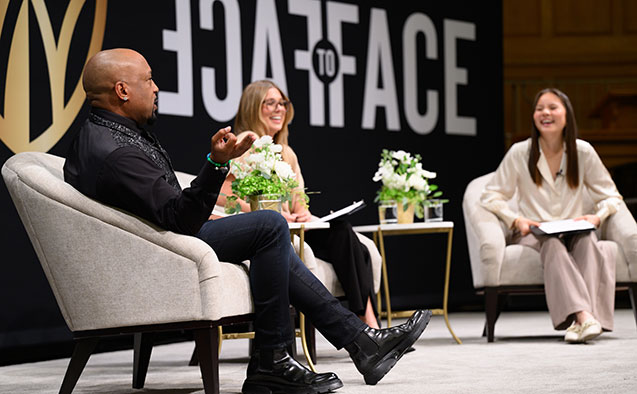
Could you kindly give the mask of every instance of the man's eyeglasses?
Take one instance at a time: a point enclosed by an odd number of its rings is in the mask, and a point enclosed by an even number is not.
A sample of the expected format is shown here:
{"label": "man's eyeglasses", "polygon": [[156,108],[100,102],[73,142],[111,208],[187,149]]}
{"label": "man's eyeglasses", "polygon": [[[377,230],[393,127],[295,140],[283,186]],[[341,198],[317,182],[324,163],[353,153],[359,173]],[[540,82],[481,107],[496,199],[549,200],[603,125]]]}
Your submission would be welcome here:
{"label": "man's eyeglasses", "polygon": [[287,111],[289,109],[290,105],[290,101],[284,100],[278,101],[274,99],[268,99],[263,102],[264,105],[271,111],[275,111],[279,105],[285,110]]}

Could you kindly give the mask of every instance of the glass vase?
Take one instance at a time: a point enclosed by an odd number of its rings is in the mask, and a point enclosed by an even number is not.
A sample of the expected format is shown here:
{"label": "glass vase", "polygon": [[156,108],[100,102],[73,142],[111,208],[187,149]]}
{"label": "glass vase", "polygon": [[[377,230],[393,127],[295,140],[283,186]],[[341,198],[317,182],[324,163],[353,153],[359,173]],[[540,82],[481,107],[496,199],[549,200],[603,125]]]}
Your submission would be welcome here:
{"label": "glass vase", "polygon": [[282,208],[282,203],[281,196],[277,194],[264,194],[258,195],[249,196],[248,200],[249,200],[251,211],[254,211],[267,209],[276,211],[280,213]]}
{"label": "glass vase", "polygon": [[379,224],[393,224],[397,223],[397,205],[396,201],[392,200],[386,201],[380,201],[378,206],[379,218]]}

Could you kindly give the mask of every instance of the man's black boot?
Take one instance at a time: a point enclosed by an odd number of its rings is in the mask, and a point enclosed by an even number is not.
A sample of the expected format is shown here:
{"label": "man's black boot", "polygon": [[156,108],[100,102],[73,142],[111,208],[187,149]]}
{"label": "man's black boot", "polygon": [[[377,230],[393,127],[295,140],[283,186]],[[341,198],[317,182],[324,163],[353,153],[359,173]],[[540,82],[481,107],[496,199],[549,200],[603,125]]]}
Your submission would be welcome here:
{"label": "man's black boot", "polygon": [[367,385],[374,385],[383,378],[402,356],[405,352],[420,336],[426,327],[432,315],[430,310],[417,310],[406,323],[395,327],[383,329],[375,329],[368,327],[351,343],[345,346],[358,370],[363,376]]}
{"label": "man's black boot", "polygon": [[272,350],[268,349],[255,350],[250,360],[247,371],[247,377],[243,384],[242,393],[247,394],[268,394],[272,393],[303,394],[327,393],[343,386],[341,380],[333,373],[324,373],[318,374],[311,371],[299,363],[287,353],[286,348]]}

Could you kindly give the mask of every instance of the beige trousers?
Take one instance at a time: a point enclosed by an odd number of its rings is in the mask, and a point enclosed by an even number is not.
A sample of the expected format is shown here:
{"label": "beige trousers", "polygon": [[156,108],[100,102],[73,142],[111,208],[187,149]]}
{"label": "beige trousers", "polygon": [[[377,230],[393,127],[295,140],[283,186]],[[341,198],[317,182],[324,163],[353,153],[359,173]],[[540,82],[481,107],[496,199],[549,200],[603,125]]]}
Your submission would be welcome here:
{"label": "beige trousers", "polygon": [[562,237],[548,237],[536,236],[531,233],[523,237],[518,234],[513,236],[512,242],[533,248],[540,253],[544,271],[545,294],[549,311],[554,327],[559,330],[567,328],[575,318],[574,314],[579,311],[588,311],[600,322],[604,330],[613,330],[613,325],[615,290],[615,271],[616,267],[614,251],[603,242],[599,242],[594,231],[588,233]]}

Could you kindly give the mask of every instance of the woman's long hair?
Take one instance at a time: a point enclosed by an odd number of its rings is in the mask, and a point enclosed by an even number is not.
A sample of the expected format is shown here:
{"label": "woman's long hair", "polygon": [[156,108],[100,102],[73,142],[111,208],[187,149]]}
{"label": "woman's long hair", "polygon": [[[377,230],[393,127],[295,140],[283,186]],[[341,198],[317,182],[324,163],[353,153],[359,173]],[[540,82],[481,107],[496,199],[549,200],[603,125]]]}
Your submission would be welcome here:
{"label": "woman's long hair", "polygon": [[284,92],[273,82],[268,80],[261,80],[250,83],[244,90],[241,97],[238,112],[234,124],[234,132],[237,134],[250,130],[261,136],[267,135],[267,126],[261,115],[261,109],[268,91],[272,88],[276,88],[280,93],[283,99],[290,103],[284,118],[281,129],[273,138],[275,143],[283,145],[288,145],[288,124],[293,118],[294,114],[294,110],[291,102]]}
{"label": "woman's long hair", "polygon": [[[553,93],[560,99],[566,110],[566,124],[562,132],[562,138],[566,145],[567,162],[566,177],[569,187],[574,188],[578,186],[579,182],[578,159],[576,142],[578,131],[572,106],[568,96],[559,90],[554,88],[547,88],[538,92],[534,99],[533,108],[533,114],[541,96],[547,93]],[[540,133],[536,126],[532,115],[531,145],[528,166],[530,175],[536,185],[540,186],[542,182],[541,174],[536,166],[540,156],[539,141]]]}

